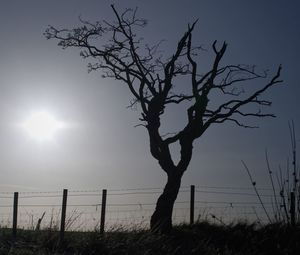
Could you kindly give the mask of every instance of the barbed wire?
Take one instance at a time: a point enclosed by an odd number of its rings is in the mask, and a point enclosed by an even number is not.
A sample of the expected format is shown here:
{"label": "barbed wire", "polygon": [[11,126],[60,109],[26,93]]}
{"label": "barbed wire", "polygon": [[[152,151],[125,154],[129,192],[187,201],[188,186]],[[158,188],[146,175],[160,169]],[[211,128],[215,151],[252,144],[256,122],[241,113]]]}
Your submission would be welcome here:
{"label": "barbed wire", "polygon": [[[208,205],[210,206],[200,206],[194,207],[195,210],[204,209],[249,209],[254,210],[252,209],[259,210],[263,208],[257,206],[237,205],[227,205],[223,206],[217,205],[219,206],[212,205]],[[133,212],[138,212],[136,213],[145,212],[153,212],[153,208],[151,209],[140,208],[139,210],[133,209],[125,209],[106,210],[107,213],[114,213]],[[31,215],[29,216],[36,215],[40,215],[41,213],[42,212],[36,213],[28,211],[27,211],[23,213],[19,213],[19,215]],[[174,211],[183,210],[189,211],[191,209],[188,207],[174,207]],[[80,213],[89,214],[97,214],[100,212],[98,211],[85,211]],[[51,211],[50,214],[53,215],[58,215],[61,213]],[[6,215],[11,215],[11,213],[1,213],[1,216]],[[272,206],[268,206],[265,208],[269,208],[272,209]],[[94,206],[95,208],[95,205],[91,205],[89,206]],[[22,207],[20,209],[22,212]],[[75,206],[77,205],[72,205]]]}
{"label": "barbed wire", "polygon": [[[234,186],[236,187],[232,186],[215,186],[199,185],[194,186],[197,188],[217,189],[223,189],[227,190],[225,189],[234,190],[253,190],[253,187],[246,187]],[[272,188],[262,187],[261,188],[257,188],[257,190],[267,190],[271,191],[273,190]]]}
{"label": "barbed wire", "polygon": [[[22,195],[18,197],[21,198],[38,198],[61,197],[62,195],[62,191],[60,195],[56,194],[54,195],[54,193],[58,193],[56,192],[50,192],[46,191],[44,192],[18,192],[21,194],[53,194],[53,195]],[[196,189],[196,192],[199,193],[215,194],[238,195],[253,196],[257,196],[257,195],[253,193],[239,192],[217,191],[213,191],[201,190]],[[134,195],[140,195],[161,194],[161,192],[157,191],[138,191],[134,192],[112,193],[107,192],[107,196],[115,196]],[[74,192],[78,194],[75,194],[69,193],[68,196],[71,197],[96,196],[101,196],[100,190],[99,189],[99,193],[93,193],[91,192],[96,192],[96,190],[88,190],[84,191],[82,190]],[[274,197],[274,195],[272,194],[260,194],[260,196],[265,197]],[[1,199],[9,199],[13,198],[13,196],[0,196]],[[180,190],[179,193],[186,193],[190,192],[190,190]],[[277,197],[282,197],[278,195]]]}
{"label": "barbed wire", "polygon": [[[257,197],[257,194],[253,193],[236,192],[232,192],[216,191],[208,191],[200,190],[196,190],[197,193],[204,193],[217,194],[234,195],[238,195],[253,196]],[[274,197],[274,195],[270,194],[260,194],[261,197]],[[276,196],[279,197],[281,196]]]}
{"label": "barbed wire", "polygon": [[[162,192],[129,192],[127,193],[107,193],[107,196],[115,196],[132,195],[137,195],[154,194],[159,194]],[[92,196],[96,196],[100,197],[101,195],[101,193],[80,193],[78,194],[68,194],[68,197],[75,197]],[[61,195],[33,195],[31,196],[21,196],[18,198],[35,198],[52,197],[61,197]],[[180,191],[183,192],[190,192],[188,191]],[[10,198],[12,198],[11,196]]]}
{"label": "barbed wire", "polygon": [[[196,200],[195,203],[208,204],[227,204],[231,206],[238,204],[249,204],[256,205],[254,204],[260,205],[261,203],[260,202],[234,201],[214,201]],[[156,205],[156,203],[109,203],[105,205],[108,206],[112,206],[110,207],[118,206],[122,207],[123,206],[143,206]],[[59,204],[20,204],[19,207],[60,207],[63,205]],[[66,206],[71,207],[94,207],[103,205],[100,203],[96,203],[98,204],[69,204]],[[176,201],[175,204],[188,204],[191,202],[189,201]],[[0,205],[0,207],[12,207],[12,205]],[[270,202],[263,203],[267,205],[272,205],[272,203]]]}
{"label": "barbed wire", "polygon": [[[206,217],[212,212],[231,219],[243,216],[249,216],[249,218],[259,215],[260,219],[264,219],[260,202],[243,200],[237,197],[221,200],[222,195],[257,197],[255,193],[248,192],[254,188],[227,186],[213,186],[197,185],[195,192],[201,194],[216,194],[214,198],[200,200],[201,196],[199,194],[198,200],[194,200],[195,206],[195,215]],[[145,187],[143,188],[107,189],[107,196],[114,198],[106,204],[106,212],[109,218],[117,215],[115,220],[121,221],[124,214],[135,221],[148,219],[151,215],[157,202],[146,200],[141,196],[162,194],[163,187]],[[32,211],[47,211],[46,219],[53,219],[53,217],[59,217],[62,204],[57,202],[57,200],[47,200],[43,203],[39,203],[44,198],[62,198],[63,190],[59,191],[29,191],[19,192],[19,214],[20,218],[31,218],[31,224],[41,216],[41,213],[35,213]],[[71,207],[70,211],[79,209],[81,215],[87,215],[83,217],[90,217],[94,221],[99,220],[102,204],[96,201],[100,201],[102,193],[102,189],[79,189],[77,190],[68,190],[68,197],[74,197],[73,203],[67,204],[67,208]],[[180,200],[175,202],[174,207],[174,218],[179,219],[189,219],[189,207],[190,201],[186,195],[179,197]],[[13,208],[13,203],[9,204],[5,199],[13,199],[13,192],[4,191],[0,191],[0,199],[4,199],[5,204],[1,203],[0,208]],[[274,195],[270,194],[271,189],[267,188],[260,188],[260,196],[266,198],[274,198]],[[191,192],[191,186],[182,186],[178,194],[187,194]],[[271,212],[274,208],[274,203],[267,201],[263,205]],[[0,213],[1,220],[1,224],[5,223],[3,219],[13,214],[12,213]],[[138,197],[146,203],[135,202],[130,203],[122,203],[130,201]],[[129,196],[130,200],[122,200],[119,204],[118,197]],[[77,197],[91,197],[91,199],[75,199]],[[98,199],[92,199],[92,197],[97,197]],[[49,212],[51,207],[53,212]],[[6,219],[10,220],[11,216]],[[3,209],[2,212],[6,210],[8,209]]]}
{"label": "barbed wire", "polygon": [[[249,187],[229,186],[219,186],[199,185],[195,185],[196,188],[213,189],[222,190],[253,190],[253,187]],[[132,191],[136,191],[143,190],[141,191],[149,190],[147,191],[154,190],[163,190],[163,187],[141,187],[137,188],[131,188],[111,189],[107,189],[108,192]],[[103,189],[84,189],[72,190],[72,189],[67,191],[70,193],[101,193]],[[21,191],[18,193],[23,194],[48,194],[61,193],[64,191],[53,190],[55,191]],[[272,191],[272,189],[271,188],[262,187],[256,189],[259,190]],[[11,194],[15,192],[5,191],[0,191],[0,194]],[[188,189],[191,187],[189,186],[182,186],[180,190],[183,191],[184,189]]]}

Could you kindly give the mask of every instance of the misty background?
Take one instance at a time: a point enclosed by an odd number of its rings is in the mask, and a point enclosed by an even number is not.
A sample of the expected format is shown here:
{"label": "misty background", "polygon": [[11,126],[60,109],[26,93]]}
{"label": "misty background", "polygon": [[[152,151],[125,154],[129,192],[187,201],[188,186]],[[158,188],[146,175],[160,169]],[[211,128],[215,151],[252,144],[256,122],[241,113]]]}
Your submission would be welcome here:
{"label": "misty background", "polygon": [[[272,107],[266,110],[277,115],[275,119],[259,119],[249,123],[259,124],[260,129],[243,129],[230,123],[212,126],[194,145],[193,159],[183,178],[182,185],[250,186],[250,182],[240,160],[245,161],[253,173],[258,185],[264,187],[268,184],[264,152],[268,149],[272,167],[277,169],[279,164],[284,165],[290,152],[288,121],[294,120],[297,132],[300,121],[299,99],[300,93],[298,74],[299,70],[300,21],[299,14],[300,4],[296,1],[239,1],[235,0],[223,1],[137,1],[65,1],[11,0],[1,2],[0,17],[0,160],[0,191],[52,190],[88,188],[162,187],[165,182],[165,174],[150,154],[148,135],[145,128],[133,126],[139,124],[139,112],[126,108],[130,103],[131,96],[126,86],[118,81],[101,78],[101,72],[87,73],[87,61],[81,59],[76,49],[62,50],[54,40],[46,40],[43,34],[48,25],[60,28],[73,28],[80,23],[78,17],[91,21],[114,19],[110,4],[114,3],[116,8],[121,12],[126,8],[138,8],[138,15],[149,20],[148,26],[141,32],[145,42],[154,43],[165,38],[162,48],[167,54],[176,48],[178,40],[186,30],[189,23],[199,19],[193,35],[194,43],[202,46],[208,50],[201,53],[203,68],[208,68],[212,56],[211,45],[215,40],[228,42],[228,48],[223,60],[223,64],[253,64],[262,70],[269,69],[270,78],[275,72],[279,64],[283,65],[282,75],[283,85],[276,86],[266,93],[266,98],[273,101]],[[54,114],[56,118],[69,124],[69,128],[56,133],[54,141],[38,142],[30,138],[19,125],[31,112],[37,110],[45,110]],[[170,111],[167,119],[168,127],[175,128],[181,124],[183,119],[176,111]]]}

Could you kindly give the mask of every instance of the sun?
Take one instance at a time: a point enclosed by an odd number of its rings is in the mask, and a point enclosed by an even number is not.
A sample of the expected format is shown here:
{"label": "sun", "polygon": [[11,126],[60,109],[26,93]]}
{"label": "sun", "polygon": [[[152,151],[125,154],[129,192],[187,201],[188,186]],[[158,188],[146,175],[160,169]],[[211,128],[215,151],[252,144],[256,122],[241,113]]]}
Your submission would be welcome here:
{"label": "sun", "polygon": [[52,114],[46,111],[36,111],[38,112],[34,112],[24,121],[23,125],[22,125],[29,135],[34,139],[40,141],[51,140],[53,139],[55,134],[59,129],[63,128],[63,123],[57,120],[56,119]]}

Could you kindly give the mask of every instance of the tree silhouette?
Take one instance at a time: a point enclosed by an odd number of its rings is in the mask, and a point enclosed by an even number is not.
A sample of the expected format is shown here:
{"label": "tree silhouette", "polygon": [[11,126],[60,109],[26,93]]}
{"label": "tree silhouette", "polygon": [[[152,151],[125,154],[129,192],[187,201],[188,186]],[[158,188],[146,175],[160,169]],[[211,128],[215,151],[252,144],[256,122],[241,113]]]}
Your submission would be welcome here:
{"label": "tree silhouette", "polygon": [[[58,29],[49,25],[44,35],[49,39],[58,39],[58,45],[64,48],[75,47],[80,49],[80,56],[94,60],[88,65],[89,71],[101,69],[103,76],[116,79],[126,84],[133,96],[131,106],[139,106],[141,114],[141,125],[147,129],[150,141],[150,152],[167,175],[167,182],[164,189],[157,202],[155,210],[151,218],[150,227],[153,232],[168,233],[172,227],[172,211],[181,183],[181,179],[191,160],[194,140],[198,138],[213,124],[228,122],[232,122],[242,127],[254,127],[241,121],[246,117],[274,117],[273,114],[261,112],[262,106],[270,106],[272,102],[261,98],[262,94],[274,85],[283,82],[279,80],[281,69],[281,65],[272,78],[268,79],[266,72],[259,73],[254,66],[238,65],[219,65],[227,48],[225,41],[219,48],[216,41],[212,44],[212,48],[214,56],[210,70],[204,73],[199,72],[199,66],[196,60],[197,54],[201,48],[192,46],[192,36],[196,22],[188,26],[187,30],[179,40],[173,54],[169,57],[164,57],[159,50],[160,42],[152,46],[143,43],[143,39],[137,36],[136,30],[143,28],[147,24],[146,20],[137,17],[137,10],[128,9],[120,13],[111,5],[116,21],[92,22],[81,20],[82,26],[72,29]],[[175,133],[164,135],[160,131],[161,117],[165,112],[165,108],[173,105],[181,105],[186,108],[186,123],[183,129]],[[170,149],[171,144],[178,144],[180,148],[180,158],[178,163],[174,163]],[[264,80],[264,85],[258,88],[252,83],[259,79]],[[175,80],[183,85],[175,87]]]}

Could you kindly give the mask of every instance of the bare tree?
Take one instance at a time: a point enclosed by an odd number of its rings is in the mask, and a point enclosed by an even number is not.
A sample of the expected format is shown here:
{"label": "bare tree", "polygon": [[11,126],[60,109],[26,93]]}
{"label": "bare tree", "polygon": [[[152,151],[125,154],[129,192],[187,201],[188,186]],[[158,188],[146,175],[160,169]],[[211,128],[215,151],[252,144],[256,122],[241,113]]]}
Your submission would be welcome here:
{"label": "bare tree", "polygon": [[[151,154],[158,162],[167,175],[167,182],[164,189],[157,202],[150,224],[152,232],[168,233],[172,228],[172,215],[173,207],[179,191],[182,177],[191,160],[194,140],[198,138],[213,124],[228,122],[232,122],[242,127],[254,127],[241,121],[246,117],[274,117],[273,114],[261,112],[262,106],[270,106],[272,102],[261,98],[262,94],[275,85],[282,82],[280,79],[281,65],[272,78],[268,79],[266,72],[259,73],[254,66],[238,65],[219,65],[227,48],[225,41],[219,48],[216,40],[212,45],[214,58],[210,70],[201,74],[196,59],[199,48],[192,45],[192,36],[196,22],[188,26],[187,30],[180,39],[171,57],[164,58],[159,50],[160,42],[153,46],[143,44],[143,40],[135,33],[147,24],[146,20],[137,17],[136,10],[128,9],[120,13],[111,5],[116,20],[112,22],[105,21],[94,23],[80,19],[82,26],[72,29],[59,29],[49,26],[44,35],[49,39],[58,39],[58,45],[64,49],[71,47],[79,48],[81,57],[94,60],[88,65],[89,71],[101,69],[103,76],[119,80],[127,85],[133,97],[131,106],[138,105],[141,112],[140,124],[146,128],[149,134]],[[183,129],[175,133],[171,133],[166,136],[161,133],[161,117],[165,112],[165,108],[173,105],[181,105],[186,108],[187,120]],[[175,143],[180,146],[180,160],[175,164],[169,147]],[[258,88],[252,83],[260,79],[264,81],[264,85]],[[174,86],[176,81],[183,82],[185,86],[180,88]],[[249,90],[243,89],[252,85]],[[219,95],[217,101],[215,95]]]}

